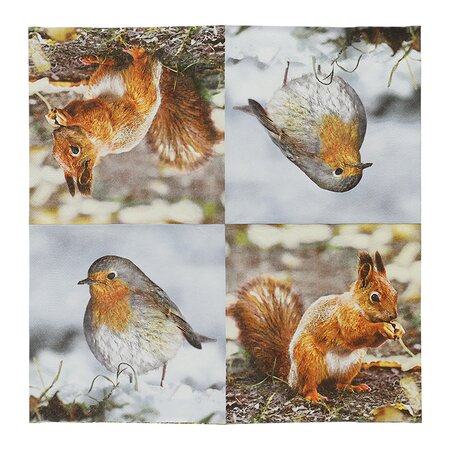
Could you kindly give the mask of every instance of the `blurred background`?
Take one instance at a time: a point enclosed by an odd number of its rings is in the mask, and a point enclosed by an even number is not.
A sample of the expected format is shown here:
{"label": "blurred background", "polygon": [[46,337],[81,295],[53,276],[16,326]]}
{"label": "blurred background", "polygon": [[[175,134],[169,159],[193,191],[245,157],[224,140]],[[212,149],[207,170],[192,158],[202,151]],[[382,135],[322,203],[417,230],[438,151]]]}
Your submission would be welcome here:
{"label": "blurred background", "polygon": [[[306,28],[284,27],[226,27],[226,137],[227,141],[226,174],[226,223],[420,223],[420,32],[418,27],[396,28]],[[324,75],[332,71],[332,63],[339,55],[338,64],[348,71],[356,69],[353,73],[348,73],[334,64],[335,74],[341,77],[355,89],[364,104],[368,118],[367,132],[361,150],[362,162],[373,162],[373,167],[366,170],[358,186],[347,193],[334,193],[320,189],[297,167],[284,157],[254,117],[232,108],[246,104],[250,97],[265,105],[282,83],[286,62],[290,61],[289,80],[313,71],[313,57]]]}
{"label": "blurred background", "polygon": [[[295,288],[299,290],[305,308],[322,296],[346,292],[357,275],[357,256],[359,250],[366,250],[372,254],[378,250],[382,256],[387,272],[387,276],[399,293],[398,307],[399,313],[398,321],[404,326],[406,333],[404,340],[416,354],[420,351],[420,300],[421,296],[420,283],[421,250],[420,241],[420,225],[401,224],[391,225],[360,224],[359,225],[226,225],[227,261],[226,265],[228,302],[234,301],[234,293],[244,283],[259,275],[268,274],[291,280]],[[378,348],[369,350],[374,354],[404,354],[398,342],[389,341]],[[230,341],[229,355],[238,349],[233,340],[237,337],[233,320],[227,318],[227,336]]]}
{"label": "blurred background", "polygon": [[173,223],[224,223],[224,143],[214,146],[214,155],[206,164],[193,172],[184,174],[161,166],[156,155],[152,154],[145,140],[129,152],[105,157],[94,170],[94,187],[93,198],[71,197],[67,189],[62,171],[52,156],[52,128],[44,118],[48,108],[34,93],[41,92],[54,107],[63,107],[69,102],[82,96],[86,89],[86,84],[95,67],[85,66],[79,61],[83,56],[114,57],[127,46],[138,45],[156,53],[164,65],[174,70],[191,74],[197,82],[201,95],[211,104],[213,121],[219,130],[224,130],[224,28],[211,27],[124,28],[42,28],[34,27],[29,29],[29,70],[30,92],[29,102],[30,156],[30,222],[34,224]]}
{"label": "blurred background", "polygon": [[390,422],[421,422],[421,283],[420,272],[421,260],[420,225],[399,224],[361,225],[226,225],[226,244],[227,304],[233,303],[238,288],[255,277],[265,274],[291,281],[306,308],[322,296],[345,293],[356,279],[358,250],[367,250],[373,255],[376,250],[381,253],[389,279],[398,292],[398,322],[402,324],[406,332],[402,339],[408,350],[398,341],[387,341],[379,347],[368,350],[358,381],[368,384],[372,389],[366,393],[337,393],[331,385],[321,384],[319,391],[328,397],[326,404],[312,405],[289,389],[284,382],[256,370],[247,351],[238,342],[238,330],[233,319],[227,316],[227,422],[236,423],[277,422],[326,422],[330,421],[349,422],[383,421]]}
{"label": "blurred background", "polygon": [[63,361],[62,371],[51,395],[58,391],[59,399],[67,404],[95,405],[104,398],[111,388],[111,383],[99,378],[88,396],[89,386],[96,375],[102,374],[114,378],[95,358],[88,347],[83,334],[83,317],[89,298],[88,287],[76,285],[78,281],[85,278],[92,262],[101,256],[112,254],[129,258],[169,295],[195,330],[205,335],[217,338],[217,343],[205,344],[201,352],[185,343],[174,359],[169,362],[164,389],[159,388],[161,369],[139,377],[139,392],[124,376],[110,399],[111,403],[101,417],[86,417],[86,420],[197,422],[209,417],[208,421],[224,422],[225,374],[224,295],[225,274],[223,257],[224,251],[224,231],[221,225],[181,225],[47,226],[34,226],[30,230],[30,372],[31,395],[39,396],[57,374],[59,361]]}

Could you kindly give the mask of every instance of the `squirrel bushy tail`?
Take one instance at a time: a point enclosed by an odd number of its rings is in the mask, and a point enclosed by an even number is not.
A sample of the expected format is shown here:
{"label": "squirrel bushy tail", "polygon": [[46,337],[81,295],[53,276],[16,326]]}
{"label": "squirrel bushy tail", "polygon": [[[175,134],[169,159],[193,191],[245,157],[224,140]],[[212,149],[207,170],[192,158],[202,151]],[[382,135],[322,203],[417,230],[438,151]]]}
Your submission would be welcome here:
{"label": "squirrel bushy tail", "polygon": [[239,340],[242,345],[250,354],[256,366],[263,372],[287,380],[290,368],[289,345],[303,314],[303,307],[299,295],[293,288],[290,282],[284,281],[268,276],[262,276],[252,280],[241,287],[237,293],[237,301],[227,308],[227,314],[234,318],[239,329]]}
{"label": "squirrel bushy tail", "polygon": [[161,161],[168,166],[183,171],[190,171],[205,163],[211,157],[213,146],[223,139],[223,132],[217,131],[211,117],[211,108],[207,102],[201,98],[194,81],[191,76],[181,73],[176,73],[164,68],[160,80],[161,104],[147,135],[149,144],[152,150],[158,153]]}

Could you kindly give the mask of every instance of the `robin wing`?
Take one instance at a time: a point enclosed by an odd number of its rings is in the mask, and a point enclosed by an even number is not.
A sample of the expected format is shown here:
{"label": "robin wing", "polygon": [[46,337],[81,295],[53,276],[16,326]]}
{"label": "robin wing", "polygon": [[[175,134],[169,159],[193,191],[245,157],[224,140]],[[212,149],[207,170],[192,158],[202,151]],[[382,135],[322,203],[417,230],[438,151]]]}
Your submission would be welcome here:
{"label": "robin wing", "polygon": [[167,318],[173,321],[182,332],[186,340],[194,347],[200,349],[202,348],[201,342],[207,342],[201,338],[204,336],[198,335],[184,318],[181,312],[177,306],[159,286],[154,284],[145,291],[136,292],[146,303],[151,305],[162,312]]}
{"label": "robin wing", "polygon": [[315,156],[315,153],[308,151],[304,143],[293,137],[288,135],[283,129],[277,126],[267,114],[264,108],[256,101],[252,99],[248,99],[250,111],[266,129],[268,131],[271,138],[277,146],[279,146],[282,151],[288,159],[296,163],[296,158],[303,156],[309,156],[307,157]]}

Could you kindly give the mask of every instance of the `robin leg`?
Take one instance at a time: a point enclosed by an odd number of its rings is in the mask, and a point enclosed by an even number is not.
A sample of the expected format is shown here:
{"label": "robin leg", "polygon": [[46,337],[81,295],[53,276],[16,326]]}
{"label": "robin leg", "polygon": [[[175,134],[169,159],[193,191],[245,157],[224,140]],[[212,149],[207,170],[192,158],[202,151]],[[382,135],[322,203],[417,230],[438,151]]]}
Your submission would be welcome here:
{"label": "robin leg", "polygon": [[290,63],[291,62],[287,61],[287,65],[285,71],[283,81],[283,87],[287,84],[287,80],[288,74]]}
{"label": "robin leg", "polygon": [[165,377],[167,365],[167,363],[164,363],[162,371],[162,375],[160,385],[160,387],[163,387],[163,384]]}

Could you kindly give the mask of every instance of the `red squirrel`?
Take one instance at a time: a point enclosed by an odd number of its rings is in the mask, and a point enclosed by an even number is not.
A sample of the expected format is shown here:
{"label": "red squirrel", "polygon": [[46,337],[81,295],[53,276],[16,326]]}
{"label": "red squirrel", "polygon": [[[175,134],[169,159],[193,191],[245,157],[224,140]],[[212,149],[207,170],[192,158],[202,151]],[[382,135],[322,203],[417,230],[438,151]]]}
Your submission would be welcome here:
{"label": "red squirrel", "polygon": [[53,133],[53,155],[63,169],[69,192],[74,195],[77,186],[80,193],[87,196],[92,195],[93,169],[103,157],[109,154],[127,152],[134,148],[146,135],[151,149],[157,153],[164,164],[182,171],[190,171],[207,161],[212,154],[212,147],[223,138],[223,134],[216,129],[210,116],[211,108],[200,96],[191,77],[168,70],[154,57],[141,48],[123,50],[131,55],[131,61],[125,68],[113,61],[83,60],[86,64],[100,64],[89,80],[88,90],[83,99],[70,102],[64,109],[54,108],[46,115],[49,123],[56,127]]}
{"label": "red squirrel", "polygon": [[353,379],[359,373],[367,348],[379,346],[388,339],[400,339],[405,332],[402,326],[393,320],[397,318],[397,292],[387,278],[381,255],[376,251],[374,260],[367,252],[360,252],[357,279],[346,293],[321,297],[309,306],[304,313],[300,297],[289,282],[277,280],[269,276],[258,277],[242,286],[237,293],[237,301],[227,308],[227,314],[234,318],[239,329],[239,341],[250,354],[257,367],[264,373],[273,374],[288,383],[290,387],[311,402],[320,402],[328,399],[318,392],[319,383],[328,380],[334,382],[337,389],[359,392],[370,390],[367,384],[352,384]]}

